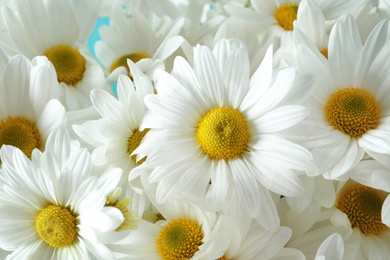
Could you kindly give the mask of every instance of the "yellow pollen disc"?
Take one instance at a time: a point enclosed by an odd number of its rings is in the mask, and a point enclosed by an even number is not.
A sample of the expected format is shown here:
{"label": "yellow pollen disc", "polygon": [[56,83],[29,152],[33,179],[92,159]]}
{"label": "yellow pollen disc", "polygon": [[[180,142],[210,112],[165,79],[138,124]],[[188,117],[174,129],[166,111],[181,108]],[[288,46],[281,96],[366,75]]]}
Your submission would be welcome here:
{"label": "yellow pollen disc", "polygon": [[[139,129],[134,130],[132,136],[128,138],[128,143],[127,154],[130,156],[133,151],[139,146],[143,138],[147,133],[150,129],[147,128],[142,131],[137,130]],[[146,157],[145,157],[143,158],[136,163],[140,165],[146,160]],[[131,158],[135,163],[136,161],[136,155],[132,155]]]}
{"label": "yellow pollen disc", "polygon": [[76,217],[66,208],[56,205],[48,205],[38,213],[37,217],[36,215],[35,226],[36,230],[40,238],[49,245],[56,248],[60,248],[68,246],[73,244],[77,237],[77,232]]}
{"label": "yellow pollen disc", "polygon": [[382,206],[386,197],[384,193],[378,190],[359,184],[352,184],[354,185],[349,185],[343,189],[339,195],[337,202],[337,208],[347,215],[351,223],[352,227],[357,227],[365,235],[378,235],[382,232],[387,229],[386,225],[382,223],[381,216]]}
{"label": "yellow pollen disc", "polygon": [[110,72],[114,71],[117,68],[121,66],[127,67],[126,68],[127,70],[130,77],[131,77],[130,69],[127,63],[127,59],[129,59],[135,63],[136,63],[142,59],[146,58],[150,58],[150,56],[145,52],[139,52],[137,53],[133,53],[122,56],[115,60],[110,67]]}
{"label": "yellow pollen disc", "polygon": [[357,88],[344,88],[332,94],[325,106],[325,115],[331,125],[338,130],[353,137],[359,137],[366,133],[369,130],[374,129],[378,126],[381,112],[378,104],[374,96],[366,90]]}
{"label": "yellow pollen disc", "polygon": [[36,148],[41,149],[43,144],[39,130],[34,122],[26,118],[21,116],[11,117],[10,116],[5,119],[0,120],[0,147],[3,145],[11,145],[19,148],[27,157],[31,158],[32,151]]}
{"label": "yellow pollen disc", "polygon": [[320,52],[327,60],[328,58],[328,48],[324,48],[320,50]]}
{"label": "yellow pollen disc", "polygon": [[285,3],[281,5],[280,5],[274,14],[274,16],[279,25],[285,29],[286,30],[292,30],[294,29],[293,25],[293,21],[297,19],[298,5],[298,3]]}
{"label": "yellow pollen disc", "polygon": [[246,149],[249,141],[250,133],[247,123],[243,115],[238,111],[232,108],[226,107],[218,107],[212,109],[205,114],[198,123],[196,130],[196,138],[203,152],[213,159],[231,159],[240,156]]}
{"label": "yellow pollen disc", "polygon": [[178,219],[172,219],[164,226],[156,240],[156,248],[160,256],[165,260],[189,259],[199,250],[199,246],[202,245],[203,234],[201,226],[195,221],[187,218],[180,218]]}
{"label": "yellow pollen disc", "polygon": [[53,64],[55,68],[57,75],[58,81],[66,83],[68,85],[74,86],[83,79],[84,73],[86,69],[86,61],[84,57],[80,53],[77,49],[67,45],[57,45],[47,50],[44,54]]}
{"label": "yellow pollen disc", "polygon": [[126,198],[118,199],[118,196],[114,195],[111,195],[107,196],[106,204],[104,205],[108,206],[115,207],[120,210],[124,217],[124,221],[123,222],[115,231],[119,231],[131,229],[136,229],[138,224],[138,222],[134,217],[134,213],[133,211],[129,211],[128,207],[131,201],[131,199],[130,198]]}

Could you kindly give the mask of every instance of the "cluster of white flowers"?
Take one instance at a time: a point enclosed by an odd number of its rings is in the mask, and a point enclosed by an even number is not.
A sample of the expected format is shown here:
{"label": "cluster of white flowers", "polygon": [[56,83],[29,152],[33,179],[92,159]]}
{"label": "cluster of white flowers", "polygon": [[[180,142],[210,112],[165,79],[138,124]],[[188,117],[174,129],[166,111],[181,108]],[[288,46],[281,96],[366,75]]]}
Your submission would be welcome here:
{"label": "cluster of white flowers", "polygon": [[[1,0],[0,8],[0,259],[104,259],[174,260],[185,259],[214,260],[314,259],[319,260],[390,259],[390,2],[385,0],[16,0]],[[98,40],[90,41],[93,32],[98,33]],[[96,23],[102,20],[108,22],[96,29]]]}

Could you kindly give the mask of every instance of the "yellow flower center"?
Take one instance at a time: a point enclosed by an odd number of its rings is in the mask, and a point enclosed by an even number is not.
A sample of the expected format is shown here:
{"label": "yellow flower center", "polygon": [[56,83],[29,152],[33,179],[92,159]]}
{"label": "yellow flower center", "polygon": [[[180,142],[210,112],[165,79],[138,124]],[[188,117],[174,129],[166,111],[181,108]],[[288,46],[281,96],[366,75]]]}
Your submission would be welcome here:
{"label": "yellow flower center", "polygon": [[74,86],[83,79],[84,73],[86,69],[86,62],[85,58],[81,55],[79,51],[70,46],[66,45],[57,45],[47,50],[44,54],[53,64],[55,68],[57,76],[59,82],[63,82],[68,85]]}
{"label": "yellow flower center", "polygon": [[36,215],[35,226],[36,230],[40,238],[49,245],[56,248],[60,248],[68,246],[73,244],[77,237],[77,232],[76,217],[66,208],[56,205],[48,205],[38,213],[37,217]]}
{"label": "yellow flower center", "polygon": [[340,193],[337,202],[337,208],[347,215],[351,223],[352,227],[357,227],[365,235],[378,235],[382,232],[387,229],[386,225],[382,223],[381,216],[382,206],[386,197],[384,193],[378,190],[359,184],[353,184],[345,187]]}
{"label": "yellow flower center", "polygon": [[124,66],[127,70],[129,76],[131,77],[130,69],[127,63],[127,59],[129,59],[135,63],[136,63],[142,59],[146,58],[150,58],[150,57],[146,52],[142,52],[141,50],[141,52],[124,55],[115,60],[110,67],[110,72],[114,71],[117,68],[121,66]]}
{"label": "yellow flower center", "polygon": [[129,211],[128,207],[131,201],[131,199],[130,198],[126,198],[118,199],[118,195],[115,194],[107,196],[105,206],[108,206],[115,207],[120,210],[124,217],[124,221],[123,222],[115,231],[119,231],[131,229],[136,229],[138,224],[138,222],[134,217],[134,213],[133,211]]}
{"label": "yellow flower center", "polygon": [[159,236],[156,240],[156,248],[160,256],[165,260],[189,259],[199,250],[199,246],[202,245],[203,234],[201,226],[195,221],[187,218],[181,218],[177,219],[173,219],[167,223],[164,227],[160,232]]}
{"label": "yellow flower center", "polygon": [[246,150],[249,140],[250,134],[246,120],[240,112],[232,108],[226,107],[218,107],[212,109],[205,114],[198,123],[196,130],[196,138],[203,152],[213,159],[231,159],[239,156]]}
{"label": "yellow flower center", "polygon": [[285,3],[281,5],[280,5],[274,14],[274,16],[279,25],[285,29],[286,30],[292,30],[294,29],[293,25],[293,21],[297,19],[298,5],[298,3]]}
{"label": "yellow flower center", "polygon": [[[130,156],[133,151],[139,146],[143,138],[147,133],[150,129],[147,128],[142,131],[137,130],[139,129],[134,130],[132,136],[131,135],[128,139],[128,145],[127,154]],[[146,160],[146,157],[145,157],[143,158],[136,163],[140,165]],[[131,158],[135,163],[136,161],[136,155],[132,155]]]}
{"label": "yellow flower center", "polygon": [[374,96],[366,90],[357,88],[344,88],[332,94],[325,106],[325,115],[331,125],[338,130],[353,137],[360,137],[368,131],[377,127],[380,119],[380,108]]}
{"label": "yellow flower center", "polygon": [[326,57],[327,60],[328,58],[328,48],[324,48],[320,50],[320,53],[325,57]]}
{"label": "yellow flower center", "polygon": [[0,120],[0,147],[3,145],[11,145],[19,148],[27,157],[31,158],[32,151],[36,148],[41,149],[43,144],[39,130],[34,122],[24,117],[20,116],[12,117],[10,116],[5,119]]}

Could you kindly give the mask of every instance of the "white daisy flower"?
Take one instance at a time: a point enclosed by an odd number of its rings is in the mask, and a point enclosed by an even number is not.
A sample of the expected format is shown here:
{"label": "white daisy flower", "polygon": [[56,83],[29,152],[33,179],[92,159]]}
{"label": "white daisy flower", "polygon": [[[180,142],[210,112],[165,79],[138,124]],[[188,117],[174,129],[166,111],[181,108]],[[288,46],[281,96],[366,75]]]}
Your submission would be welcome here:
{"label": "white daisy flower", "polygon": [[328,179],[346,180],[347,176],[343,175],[361,160],[365,152],[371,151],[375,153],[386,154],[390,153],[390,109],[387,98],[390,93],[385,63],[389,50],[387,42],[390,36],[387,32],[388,22],[384,21],[377,25],[363,46],[354,20],[349,14],[344,21],[337,22],[331,32],[329,46],[329,59],[303,44],[298,46],[298,59],[300,70],[315,75],[315,88],[307,103],[311,111],[308,120],[316,126],[306,144],[312,151],[318,170],[317,174],[321,174]]}
{"label": "white daisy flower", "polygon": [[[157,200],[160,204],[182,193],[189,193],[201,197],[205,193],[205,203],[209,209],[217,210],[225,207],[235,192],[248,214],[253,217],[260,216],[266,226],[271,222],[277,227],[277,219],[275,209],[269,198],[268,189],[275,193],[296,196],[303,192],[301,182],[292,169],[306,171],[314,168],[310,154],[306,149],[279,135],[279,131],[287,129],[301,121],[307,116],[308,110],[301,105],[289,105],[302,97],[290,90],[295,76],[294,69],[282,70],[273,78],[272,61],[272,46],[268,50],[264,60],[252,77],[249,76],[249,63],[247,51],[243,43],[236,39],[222,39],[212,51],[205,46],[196,46],[195,53],[194,69],[181,57],[176,58],[172,74],[162,71],[157,72],[154,79],[158,94],[145,96],[145,103],[152,113],[145,115],[143,127],[151,128],[143,142],[133,153],[147,154],[146,164],[152,169],[149,182],[158,182]],[[306,77],[302,84],[310,90],[311,78]]]}
{"label": "white daisy flower", "polygon": [[[385,218],[382,218],[383,212],[389,211],[388,205],[384,203],[388,193],[351,181],[345,183],[340,183],[337,193],[337,199],[334,207],[329,210],[322,211],[313,227],[305,233],[297,236],[287,245],[293,247],[302,251],[308,259],[312,259],[316,254],[317,250],[326,237],[334,233],[339,233],[343,239],[344,243],[344,254],[343,259],[386,259],[390,253],[390,249],[388,245],[390,241],[390,227],[385,224]],[[341,250],[334,248],[333,253],[342,254]],[[306,218],[302,214],[299,218]],[[339,248],[341,242],[337,242]]]}
{"label": "white daisy flower", "polygon": [[101,88],[106,87],[104,73],[101,67],[94,59],[86,47],[86,41],[93,28],[96,21],[100,5],[100,1],[63,1],[59,0],[37,1],[31,1],[19,0],[15,2],[16,8],[6,6],[2,7],[2,13],[9,32],[17,49],[17,53],[21,53],[31,59],[36,56],[45,55],[53,64],[56,70],[58,80],[60,87],[58,98],[67,110],[72,110],[85,108],[91,105],[89,98],[90,90],[94,88]]}
{"label": "white daisy flower", "polygon": [[[250,0],[251,8],[243,8],[233,4],[229,4],[225,5],[225,9],[232,15],[266,25],[275,39],[280,40],[284,44],[292,44],[292,32],[294,28],[294,22],[297,18],[298,11],[300,6],[301,0]],[[337,1],[332,1],[316,0],[316,2],[321,9],[327,21],[331,21],[337,19],[346,13],[354,13],[356,9],[365,3],[365,0],[351,1],[353,0]]]}
{"label": "white daisy flower", "polygon": [[[97,239],[94,231],[107,232],[117,228],[123,221],[123,215],[116,207],[105,207],[106,195],[99,189],[97,179],[91,176],[91,168],[92,164],[90,156],[85,148],[80,148],[78,143],[70,141],[69,136],[64,128],[59,128],[51,133],[46,144],[46,150],[42,153],[36,149],[30,161],[21,150],[11,146],[3,146],[0,152],[3,165],[1,172],[0,207],[0,228],[2,236],[0,236],[0,247],[13,252],[8,259],[91,259],[95,257],[101,259],[114,259],[113,253]],[[112,169],[111,180],[115,179],[121,173]]]}
{"label": "white daisy flower", "polygon": [[205,211],[197,205],[190,202],[172,200],[162,204],[157,204],[155,200],[156,195],[155,193],[156,185],[147,183],[147,176],[140,176],[145,186],[145,189],[152,203],[160,214],[160,220],[153,224],[144,220],[138,225],[138,229],[134,230],[126,240],[122,248],[122,253],[129,255],[131,259],[149,259],[153,260],[162,259],[218,259],[226,244],[227,240],[225,237],[220,235],[227,226],[222,223],[225,219],[217,217],[215,213]]}
{"label": "white daisy flower", "polygon": [[119,184],[126,196],[133,197],[134,202],[142,200],[141,206],[136,203],[132,204],[133,209],[137,209],[138,216],[142,216],[143,211],[148,207],[148,200],[137,198],[140,196],[147,196],[136,193],[128,186],[128,175],[132,169],[139,165],[145,160],[142,155],[132,155],[132,153],[139,145],[145,135],[149,130],[147,129],[140,130],[139,127],[146,111],[146,108],[143,101],[144,96],[148,94],[153,94],[154,90],[149,78],[143,74],[137,66],[129,59],[129,67],[131,67],[134,80],[134,85],[128,76],[120,74],[117,85],[117,99],[106,91],[96,89],[91,92],[91,99],[94,107],[102,118],[94,120],[89,120],[81,125],[73,125],[73,128],[80,137],[92,146],[92,154],[95,166],[103,170],[114,167],[119,167],[125,171]]}
{"label": "white daisy flower", "polygon": [[183,37],[177,35],[184,23],[184,19],[177,20],[172,26],[171,30],[162,36],[157,34],[153,29],[153,26],[142,16],[135,11],[130,18],[126,16],[119,10],[110,16],[110,25],[103,25],[100,29],[101,40],[97,41],[94,47],[97,58],[103,64],[104,68],[111,73],[107,80],[115,82],[120,74],[125,74],[131,76],[130,69],[127,64],[127,59],[131,60],[138,65],[145,74],[151,76],[156,68],[164,68],[164,62],[173,52],[179,48],[183,41]]}
{"label": "white daisy flower", "polygon": [[54,69],[47,59],[42,57],[38,57],[31,62],[25,57],[20,55],[14,56],[7,62],[4,56],[0,55],[0,65],[1,69],[0,82],[0,146],[5,145],[11,145],[19,148],[26,156],[31,158],[32,151],[36,148],[43,150],[49,134],[52,130],[66,123],[65,109],[57,100],[53,99],[56,95],[54,87],[56,82]]}

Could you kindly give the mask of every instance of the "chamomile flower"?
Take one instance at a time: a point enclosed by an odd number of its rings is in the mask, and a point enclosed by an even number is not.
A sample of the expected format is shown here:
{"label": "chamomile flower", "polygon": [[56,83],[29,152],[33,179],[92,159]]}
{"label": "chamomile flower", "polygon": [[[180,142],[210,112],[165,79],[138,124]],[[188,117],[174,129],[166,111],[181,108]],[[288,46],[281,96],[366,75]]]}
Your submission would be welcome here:
{"label": "chamomile flower", "polygon": [[[65,128],[60,128],[53,131],[48,138],[45,151],[34,150],[31,160],[26,157],[20,149],[10,146],[3,146],[0,152],[3,165],[1,172],[0,205],[0,229],[2,234],[9,234],[0,238],[0,247],[13,252],[7,259],[55,259],[59,258],[70,259],[91,259],[95,257],[99,259],[114,259],[113,253],[98,239],[94,231],[107,232],[117,228],[123,221],[123,215],[116,207],[105,207],[106,195],[99,188],[97,179],[91,176],[91,159],[89,153],[77,143],[70,140]],[[112,170],[112,176],[116,178],[118,170]]]}
{"label": "chamomile flower", "polygon": [[[149,78],[143,74],[135,64],[129,61],[134,77],[135,86],[128,76],[120,74],[117,85],[117,99],[105,90],[93,90],[91,93],[91,98],[93,105],[102,118],[94,120],[89,120],[81,125],[73,125],[75,131],[81,138],[92,146],[95,166],[103,170],[112,167],[119,167],[123,169],[124,173],[119,185],[123,189],[123,193],[127,196],[133,197],[133,201],[138,201],[140,195],[131,190],[128,184],[128,175],[131,170],[145,161],[142,155],[132,155],[132,153],[139,145],[145,135],[149,130],[147,129],[140,130],[139,127],[147,109],[144,104],[143,99],[146,94],[153,94],[154,90]],[[142,208],[146,209],[148,200],[141,200],[146,202],[137,212],[142,216]],[[138,208],[135,203],[133,206]]]}
{"label": "chamomile flower", "polygon": [[96,21],[100,5],[100,1],[63,1],[59,0],[37,1],[16,0],[15,3],[15,8],[5,6],[1,8],[3,17],[13,41],[13,45],[17,47],[16,53],[20,53],[31,59],[36,56],[43,55],[47,57],[53,64],[56,70],[57,78],[59,85],[59,96],[58,98],[67,110],[72,110],[85,108],[91,105],[89,98],[90,90],[94,88],[102,88],[106,87],[104,73],[101,67],[94,59],[86,47],[86,41]]}
{"label": "chamomile flower", "polygon": [[55,99],[56,95],[55,86],[56,82],[54,69],[48,60],[42,57],[38,57],[31,62],[25,57],[21,55],[17,55],[7,61],[5,57],[1,56],[0,95],[0,146],[7,145],[11,145],[19,148],[26,156],[31,158],[32,151],[35,149],[43,150],[50,131],[58,127],[66,124],[65,108]]}
{"label": "chamomile flower", "polygon": [[[138,229],[134,230],[127,239],[127,243],[123,245],[123,255],[127,252],[131,259],[149,259],[153,260],[162,259],[218,259],[227,241],[225,237],[220,235],[227,226],[222,223],[225,219],[217,218],[215,213],[206,211],[194,203],[187,201],[179,201],[173,200],[160,204],[156,203],[156,185],[147,182],[147,176],[143,175],[141,178],[146,192],[149,197],[152,204],[160,214],[160,220],[154,223],[143,221],[138,225]],[[224,222],[226,224],[231,222]]]}
{"label": "chamomile flower", "polygon": [[183,43],[183,37],[177,35],[184,23],[184,19],[177,20],[172,26],[171,30],[164,35],[158,35],[153,26],[142,16],[135,11],[130,18],[126,16],[118,9],[110,18],[110,24],[102,26],[99,31],[101,36],[101,40],[96,42],[94,48],[98,59],[103,65],[105,69],[111,73],[108,80],[116,81],[120,74],[125,74],[131,76],[130,69],[127,64],[127,59],[131,60],[138,65],[145,74],[151,76],[156,68],[164,68],[164,61]]}
{"label": "chamomile flower", "polygon": [[[315,168],[311,161],[311,154],[301,146],[279,135],[279,131],[287,129],[301,121],[307,116],[308,111],[304,106],[290,104],[301,97],[290,91],[295,75],[295,69],[286,69],[272,76],[272,46],[268,50],[264,60],[252,77],[249,76],[249,63],[247,51],[244,44],[237,39],[223,39],[218,42],[213,51],[205,46],[196,46],[194,52],[195,56],[193,69],[182,57],[176,57],[172,74],[162,71],[157,72],[154,78],[158,94],[145,96],[145,103],[152,113],[145,115],[142,127],[151,129],[143,142],[133,153],[147,154],[146,164],[152,168],[149,178],[149,182],[158,182],[157,195],[157,202],[161,203],[183,193],[188,193],[201,197],[206,193],[204,202],[208,209],[218,210],[224,207],[235,193],[251,218],[264,213],[264,222],[272,222],[274,228],[278,221],[275,210],[268,198],[268,189],[279,194],[298,196],[302,191],[302,184],[292,169],[307,170]],[[311,79],[308,75],[301,83],[310,90]],[[157,127],[156,122],[161,122]]]}
{"label": "chamomile flower", "polygon": [[[343,259],[386,259],[390,252],[388,245],[390,240],[390,228],[384,222],[382,218],[382,211],[389,211],[388,206],[384,202],[388,193],[351,181],[345,183],[340,183],[337,193],[337,199],[334,207],[329,210],[325,210],[321,212],[321,216],[309,231],[291,241],[288,245],[299,249],[305,254],[308,259],[313,259],[321,243],[330,235],[336,233],[340,234],[343,239],[344,245],[344,253]],[[334,253],[341,254],[341,241],[337,243],[339,249],[334,248]]]}
{"label": "chamomile flower", "polygon": [[389,107],[387,99],[390,90],[388,83],[386,60],[385,58],[390,51],[386,40],[389,36],[387,32],[388,22],[384,21],[377,25],[363,45],[354,19],[349,14],[344,20],[336,23],[331,32],[329,43],[328,59],[318,52],[314,52],[304,44],[298,45],[298,59],[300,70],[312,74],[316,77],[315,88],[307,104],[311,111],[308,120],[316,125],[317,129],[312,134],[307,143],[313,154],[318,170],[315,174],[321,174],[328,179],[345,180],[349,177],[343,175],[362,159],[365,151],[383,154],[388,154],[390,150],[390,128]]}

